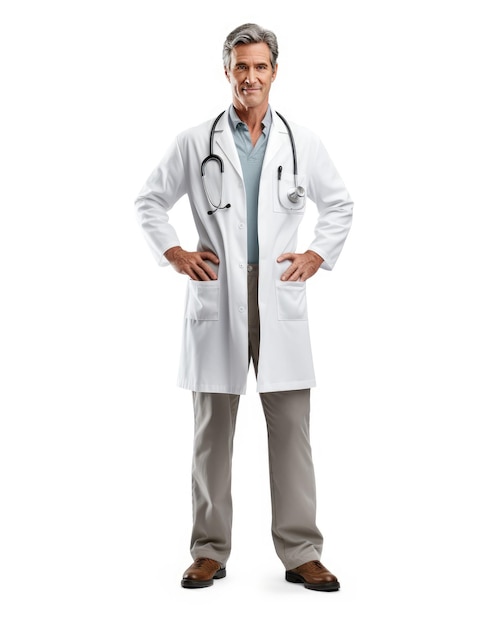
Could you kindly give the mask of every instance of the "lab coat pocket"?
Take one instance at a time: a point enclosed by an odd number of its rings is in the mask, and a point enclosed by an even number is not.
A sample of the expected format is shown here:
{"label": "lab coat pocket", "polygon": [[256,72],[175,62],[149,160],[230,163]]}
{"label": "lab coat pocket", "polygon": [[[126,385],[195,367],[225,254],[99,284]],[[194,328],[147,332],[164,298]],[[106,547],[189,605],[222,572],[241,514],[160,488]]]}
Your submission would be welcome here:
{"label": "lab coat pocket", "polygon": [[[286,173],[282,171],[280,179],[274,178],[272,188],[274,212],[290,214],[291,215],[300,215],[304,214],[306,202],[306,194],[302,197],[298,197],[296,203],[289,199],[288,194],[296,189],[294,175]],[[298,186],[304,187],[304,181],[298,178]]]}
{"label": "lab coat pocket", "polygon": [[219,319],[219,302],[220,286],[218,281],[204,281],[188,280],[185,314],[185,319],[204,321],[210,320],[214,321]]}
{"label": "lab coat pocket", "polygon": [[276,281],[277,313],[279,321],[307,321],[306,282],[286,281]]}

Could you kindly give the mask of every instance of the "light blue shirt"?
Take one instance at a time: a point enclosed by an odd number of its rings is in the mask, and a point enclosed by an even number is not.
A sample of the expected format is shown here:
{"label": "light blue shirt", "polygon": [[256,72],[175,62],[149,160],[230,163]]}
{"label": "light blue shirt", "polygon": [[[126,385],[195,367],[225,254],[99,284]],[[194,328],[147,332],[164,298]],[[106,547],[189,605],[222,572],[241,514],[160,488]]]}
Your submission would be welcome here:
{"label": "light blue shirt", "polygon": [[241,121],[236,112],[235,108],[231,105],[229,114],[230,125],[242,168],[246,194],[247,216],[247,263],[257,264],[259,260],[258,226],[258,201],[261,172],[271,124],[271,112],[269,107],[262,122],[262,133],[253,147],[247,125]]}

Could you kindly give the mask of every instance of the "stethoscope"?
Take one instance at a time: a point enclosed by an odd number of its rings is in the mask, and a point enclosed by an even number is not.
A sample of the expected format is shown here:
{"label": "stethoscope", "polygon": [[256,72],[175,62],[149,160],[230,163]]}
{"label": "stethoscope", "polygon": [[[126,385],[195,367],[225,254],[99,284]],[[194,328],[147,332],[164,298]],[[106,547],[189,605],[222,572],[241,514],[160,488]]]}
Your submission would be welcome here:
{"label": "stethoscope", "polygon": [[[201,167],[201,174],[204,191],[208,201],[214,209],[207,211],[208,215],[213,215],[218,209],[226,209],[231,207],[230,203],[223,205],[222,200],[223,195],[224,167],[222,158],[213,152],[213,142],[215,129],[219,120],[224,113],[224,111],[218,115],[214,121],[210,132],[209,145],[209,155],[202,160]],[[289,136],[292,151],[293,163],[294,187],[288,190],[287,195],[288,200],[293,204],[299,203],[305,196],[305,189],[297,184],[297,178],[298,174],[297,167],[297,159],[296,148],[293,134],[289,125],[284,117],[280,113],[276,112],[285,125]],[[213,202],[206,186],[205,177],[206,164],[213,160],[218,164],[221,175],[221,193],[217,204]],[[280,183],[283,169],[280,165],[278,168],[278,186],[280,189]],[[295,207],[287,207],[293,211]]]}

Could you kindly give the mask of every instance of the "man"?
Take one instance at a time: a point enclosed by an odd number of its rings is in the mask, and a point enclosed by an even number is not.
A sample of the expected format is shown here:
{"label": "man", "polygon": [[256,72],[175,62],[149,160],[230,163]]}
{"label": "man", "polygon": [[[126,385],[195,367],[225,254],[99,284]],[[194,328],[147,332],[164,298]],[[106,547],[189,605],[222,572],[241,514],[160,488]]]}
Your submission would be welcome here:
{"label": "man", "polygon": [[[272,533],[275,549],[285,568],[286,580],[320,592],[340,589],[338,579],[320,562],[323,538],[316,524],[315,480],[309,437],[310,388],[315,385],[307,318],[306,283],[320,268],[333,269],[351,225],[352,202],[321,141],[305,128],[290,125],[268,105],[270,88],[277,75],[278,46],[275,34],[254,24],[243,24],[228,35],[223,48],[224,71],[232,92],[232,105],[221,116],[180,134],[149,178],[136,201],[139,221],[157,261],[188,277],[183,343],[178,384],[192,391],[195,423],[193,463],[193,524],[191,540],[192,565],[184,573],[181,585],[186,588],[204,588],[226,575],[226,563],[230,554],[232,517],[231,470],[234,431],[240,394],[245,393],[249,365],[252,360],[267,426],[272,507]],[[168,217],[168,211],[187,193],[199,238],[196,252],[184,250]],[[295,252],[298,229],[306,208],[306,197],[316,204],[318,215],[313,241],[306,252]]]}

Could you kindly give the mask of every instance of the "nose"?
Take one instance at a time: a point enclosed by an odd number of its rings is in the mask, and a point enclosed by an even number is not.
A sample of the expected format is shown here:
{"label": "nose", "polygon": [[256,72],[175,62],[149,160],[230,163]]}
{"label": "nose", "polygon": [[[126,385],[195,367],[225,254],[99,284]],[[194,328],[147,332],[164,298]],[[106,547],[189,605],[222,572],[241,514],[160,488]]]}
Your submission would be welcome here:
{"label": "nose", "polygon": [[253,68],[249,68],[248,71],[245,81],[249,85],[254,83],[255,79],[255,71]]}

